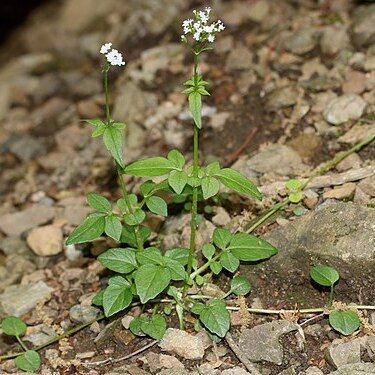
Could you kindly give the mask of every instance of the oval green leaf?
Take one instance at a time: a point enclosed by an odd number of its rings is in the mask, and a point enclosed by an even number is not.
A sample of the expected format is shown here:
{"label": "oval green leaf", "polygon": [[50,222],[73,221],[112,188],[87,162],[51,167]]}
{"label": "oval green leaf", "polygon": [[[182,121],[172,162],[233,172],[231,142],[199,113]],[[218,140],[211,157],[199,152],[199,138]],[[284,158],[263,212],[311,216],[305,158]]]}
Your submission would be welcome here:
{"label": "oval green leaf", "polygon": [[266,241],[250,234],[242,233],[234,235],[227,249],[238,259],[244,261],[256,261],[265,259],[269,258],[277,253],[277,249]]}
{"label": "oval green leaf", "polygon": [[145,264],[140,267],[135,273],[135,282],[137,293],[139,296],[141,303],[143,304],[155,297],[165,289],[169,284],[171,280],[170,270],[161,266],[150,264]]}
{"label": "oval green leaf", "polygon": [[133,296],[129,287],[127,287],[116,285],[109,285],[105,290],[103,296],[103,303],[104,313],[106,317],[108,317],[124,309],[129,306],[132,300]]}
{"label": "oval green leaf", "polygon": [[200,320],[208,330],[214,333],[220,337],[224,337],[228,331],[230,327],[230,317],[229,313],[226,308],[226,305],[224,301],[215,299],[210,301],[201,310],[199,316],[200,316]]}
{"label": "oval green leaf", "polygon": [[204,177],[201,181],[201,185],[204,199],[208,199],[214,196],[218,193],[220,187],[220,183],[219,182],[216,178],[208,176],[209,177]]}
{"label": "oval green leaf", "polygon": [[257,199],[261,201],[262,195],[258,189],[253,182],[239,172],[230,168],[226,168],[219,170],[215,175],[225,186],[241,194],[257,198]]}
{"label": "oval green leaf", "polygon": [[110,237],[117,241],[119,241],[121,236],[122,230],[122,225],[119,219],[114,215],[110,215],[105,218],[105,233]]}
{"label": "oval green leaf", "polygon": [[116,128],[111,126],[107,126],[104,132],[103,136],[103,140],[106,147],[118,164],[122,167],[124,166],[122,150],[122,136],[121,131]]}
{"label": "oval green leaf", "polygon": [[36,372],[40,367],[41,363],[41,359],[39,354],[36,351],[32,350],[27,350],[25,353],[20,356],[19,356],[14,360],[17,367],[18,368],[24,371],[32,372]]}
{"label": "oval green leaf", "polygon": [[175,170],[171,171],[168,177],[168,183],[177,194],[181,194],[181,193],[186,185],[188,180],[188,176],[185,171],[182,171]]}
{"label": "oval green leaf", "polygon": [[87,218],[76,228],[73,231],[67,239],[66,242],[67,245],[74,244],[82,243],[92,241],[101,236],[104,231],[105,227],[105,217],[100,215],[94,215]]}
{"label": "oval green leaf", "polygon": [[311,268],[310,273],[311,278],[316,282],[321,285],[324,286],[331,286],[335,284],[339,279],[339,274],[334,268],[327,266],[323,265],[319,265]]}
{"label": "oval green leaf", "polygon": [[165,319],[162,315],[158,314],[154,314],[149,320],[145,319],[141,321],[140,326],[141,331],[152,338],[158,340],[162,339],[165,334],[166,330],[166,321]]}
{"label": "oval green leaf", "polygon": [[220,262],[223,267],[230,272],[233,273],[237,270],[240,264],[240,261],[233,255],[229,252],[223,252],[220,256]]}
{"label": "oval green leaf", "polygon": [[195,91],[191,93],[190,93],[188,97],[189,104],[189,108],[193,118],[195,124],[200,130],[202,126],[201,119],[201,109],[202,107],[201,94]]}
{"label": "oval green leaf", "polygon": [[181,169],[182,169],[185,163],[185,159],[184,155],[180,152],[178,150],[174,149],[169,152],[167,156],[168,160],[170,160],[176,168]]}
{"label": "oval green leaf", "polygon": [[202,253],[206,259],[210,260],[213,257],[215,253],[215,247],[211,244],[204,244],[202,247]]}
{"label": "oval green leaf", "polygon": [[123,273],[129,273],[133,271],[137,267],[136,254],[134,249],[130,248],[112,248],[99,255],[97,259],[102,265],[111,270],[116,272]]}
{"label": "oval green leaf", "polygon": [[350,335],[358,329],[360,325],[360,320],[358,316],[354,311],[348,310],[340,311],[342,310],[334,310],[329,315],[329,321],[331,326],[336,330],[344,335]]}
{"label": "oval green leaf", "polygon": [[150,211],[158,215],[164,216],[168,216],[167,209],[167,203],[161,198],[157,196],[151,196],[147,198],[146,199],[146,205]]}
{"label": "oval green leaf", "polygon": [[149,177],[161,176],[167,174],[171,171],[176,169],[173,162],[163,157],[155,157],[137,161],[128,165],[125,169],[126,174]]}
{"label": "oval green leaf", "polygon": [[245,295],[249,293],[251,289],[251,285],[247,278],[243,276],[236,276],[232,279],[231,286],[231,291],[238,296],[241,295]]}
{"label": "oval green leaf", "polygon": [[3,331],[6,335],[13,336],[19,336],[23,335],[26,331],[27,327],[25,323],[19,318],[14,316],[10,316],[5,318],[2,322],[1,327]]}
{"label": "oval green leaf", "polygon": [[215,245],[219,248],[223,250],[226,249],[231,240],[233,236],[231,232],[229,230],[222,228],[216,228],[213,233],[213,241]]}
{"label": "oval green leaf", "polygon": [[94,208],[95,210],[108,213],[112,211],[112,206],[109,200],[106,198],[98,194],[94,193],[89,193],[87,196],[87,201],[90,207]]}

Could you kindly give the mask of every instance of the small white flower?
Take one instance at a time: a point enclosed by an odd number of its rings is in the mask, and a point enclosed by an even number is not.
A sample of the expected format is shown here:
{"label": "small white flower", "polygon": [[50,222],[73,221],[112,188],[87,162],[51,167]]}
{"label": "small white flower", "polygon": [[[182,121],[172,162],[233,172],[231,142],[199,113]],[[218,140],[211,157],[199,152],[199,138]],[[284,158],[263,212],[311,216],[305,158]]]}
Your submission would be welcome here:
{"label": "small white flower", "polygon": [[100,52],[102,54],[107,54],[110,49],[111,49],[112,43],[107,43],[105,45],[104,43],[101,47]]}
{"label": "small white flower", "polygon": [[[182,22],[183,31],[184,35],[188,34],[190,33],[195,41],[202,43],[207,42],[212,43],[216,38],[216,34],[221,31],[225,29],[225,27],[221,20],[208,24],[211,8],[206,6],[205,11],[199,11],[193,10],[194,19],[188,19]],[[186,37],[181,40],[186,41]]]}
{"label": "small white flower", "polygon": [[123,61],[123,57],[121,53],[117,52],[119,51],[115,49],[112,49],[110,52],[105,55],[109,63],[114,66],[116,65],[118,66],[125,65],[125,62]]}

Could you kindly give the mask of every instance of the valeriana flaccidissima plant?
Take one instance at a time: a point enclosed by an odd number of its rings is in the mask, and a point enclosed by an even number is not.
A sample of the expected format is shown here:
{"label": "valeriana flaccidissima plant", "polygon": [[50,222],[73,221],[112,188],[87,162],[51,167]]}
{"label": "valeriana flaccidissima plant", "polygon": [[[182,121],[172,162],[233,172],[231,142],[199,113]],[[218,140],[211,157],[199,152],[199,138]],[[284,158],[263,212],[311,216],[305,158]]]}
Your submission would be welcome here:
{"label": "valeriana flaccidissima plant", "polygon": [[[198,316],[201,323],[213,334],[222,338],[229,329],[230,318],[223,298],[231,294],[244,295],[250,291],[250,284],[243,276],[237,276],[233,278],[230,290],[221,299],[189,294],[189,287],[195,283],[199,286],[224,269],[232,273],[236,272],[241,261],[255,261],[267,259],[278,251],[265,241],[246,233],[233,234],[227,229],[215,229],[211,243],[204,244],[202,249],[203,261],[198,261],[196,254],[196,235],[198,219],[197,205],[199,196],[205,200],[215,197],[219,192],[221,184],[241,194],[258,199],[262,197],[255,185],[245,176],[230,168],[221,168],[218,161],[203,167],[198,158],[198,148],[199,132],[202,128],[202,96],[209,95],[206,87],[207,83],[199,73],[199,55],[210,49],[218,33],[225,29],[221,21],[209,23],[210,7],[204,11],[194,11],[194,17],[183,22],[183,33],[182,40],[192,51],[194,59],[193,76],[183,84],[188,87],[182,91],[188,95],[188,104],[193,120],[193,164],[188,167],[184,156],[179,150],[171,150],[166,157],[159,156],[136,161],[126,166],[123,157],[121,130],[126,126],[112,119],[110,113],[108,85],[108,73],[113,65],[124,66],[123,56],[108,43],[102,46],[100,51],[107,58],[103,70],[106,111],[106,119],[84,120],[95,127],[92,136],[102,136],[104,143],[114,160],[123,197],[117,200],[115,210],[107,198],[96,193],[89,193],[87,197],[88,205],[97,210],[72,232],[66,244],[75,244],[92,241],[104,233],[120,243],[122,247],[108,249],[98,257],[98,261],[116,274],[109,278],[107,287],[95,296],[93,303],[102,306],[107,317],[136,304],[154,304],[151,316],[143,315],[133,320],[129,328],[136,334],[142,332],[154,338],[161,338],[166,330],[166,322],[159,303],[167,303],[169,307],[164,309],[164,314],[171,312],[171,307],[175,308],[182,329],[184,311]],[[162,190],[177,195],[188,195],[192,196],[191,221],[191,234],[189,248],[160,249],[149,245],[148,240],[151,230],[143,224],[147,210],[159,215],[167,216],[167,204],[157,193]],[[123,174],[152,178],[166,176],[161,182],[146,181],[142,184],[139,195],[128,193]]]}

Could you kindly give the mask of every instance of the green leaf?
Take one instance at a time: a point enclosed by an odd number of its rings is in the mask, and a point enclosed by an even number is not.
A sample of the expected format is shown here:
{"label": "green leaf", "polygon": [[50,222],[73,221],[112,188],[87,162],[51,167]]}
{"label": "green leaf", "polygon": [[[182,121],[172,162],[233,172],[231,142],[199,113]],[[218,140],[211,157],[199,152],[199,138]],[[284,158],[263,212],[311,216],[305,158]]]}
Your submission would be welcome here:
{"label": "green leaf", "polygon": [[111,126],[107,126],[104,132],[103,136],[103,140],[106,147],[118,164],[122,167],[124,166],[122,151],[122,136],[121,131]]}
{"label": "green leaf", "polygon": [[197,126],[200,130],[202,126],[201,121],[201,109],[202,107],[201,94],[195,91],[191,93],[190,93],[188,97],[189,104],[189,108],[196,126]]}
{"label": "green leaf", "polygon": [[303,187],[303,183],[296,179],[290,179],[286,184],[287,189],[292,190],[298,190],[302,188]]}
{"label": "green leaf", "polygon": [[136,254],[136,258],[140,265],[149,264],[162,265],[164,264],[163,257],[160,250],[158,248],[154,247],[150,247],[145,249],[143,250],[145,251],[137,252]]}
{"label": "green leaf", "polygon": [[230,168],[224,168],[215,174],[224,185],[229,188],[239,193],[257,198],[257,199],[261,201],[262,195],[253,182],[239,172]]}
{"label": "green leaf", "polygon": [[212,261],[214,262],[210,262],[210,268],[212,272],[216,275],[220,273],[222,271],[222,267],[221,263],[217,261]]}
{"label": "green leaf", "polygon": [[[137,242],[135,234],[135,227],[129,226],[123,226],[121,235],[120,242],[130,244],[128,245],[135,247],[136,249],[138,245]],[[143,243],[147,240],[151,233],[151,229],[147,227],[142,225],[137,226],[138,233],[140,238]]]}
{"label": "green leaf", "polygon": [[131,285],[129,281],[123,277],[118,275],[117,275],[109,278],[108,283],[109,286],[113,286],[129,288],[131,287]]}
{"label": "green leaf", "polygon": [[184,86],[195,86],[195,84],[193,80],[191,79],[188,80],[183,83]]}
{"label": "green leaf", "polygon": [[224,301],[216,299],[209,301],[200,313],[200,320],[208,330],[216,334],[220,337],[224,337],[228,331],[230,327],[230,317],[229,313],[226,309],[226,305]]}
{"label": "green leaf", "polygon": [[332,327],[336,330],[344,335],[350,335],[358,329],[360,325],[360,320],[358,316],[354,311],[348,310],[340,311],[342,310],[334,310],[329,315],[329,322]]}
{"label": "green leaf", "polygon": [[243,233],[238,234],[234,235],[227,249],[238,259],[244,261],[256,261],[269,258],[277,253],[277,249],[270,244],[266,241],[262,239],[249,234]]}
{"label": "green leaf", "polygon": [[245,295],[249,293],[251,289],[251,285],[247,278],[243,276],[236,276],[232,279],[231,284],[231,292],[237,295],[237,296],[241,295]]}
{"label": "green leaf", "polygon": [[177,281],[181,280],[185,280],[186,276],[186,274],[185,269],[183,265],[177,261],[169,258],[168,257],[164,257],[164,261],[165,265],[169,270],[171,275],[171,279]]}
{"label": "green leaf", "polygon": [[293,192],[289,194],[289,201],[293,203],[299,203],[304,197],[304,193],[302,192]]}
{"label": "green leaf", "polygon": [[207,165],[206,170],[206,171],[209,176],[212,176],[219,172],[221,168],[220,167],[220,162],[219,164],[218,160]]}
{"label": "green leaf", "polygon": [[4,333],[10,336],[19,336],[23,335],[26,331],[27,327],[25,323],[19,318],[14,316],[10,316],[5,318],[2,322],[1,327]]}
{"label": "green leaf", "polygon": [[103,135],[105,131],[106,127],[105,125],[98,125],[93,131],[92,130],[91,137],[97,137]]}
{"label": "green leaf", "polygon": [[87,196],[87,201],[90,207],[94,208],[98,211],[103,212],[110,213],[112,209],[112,205],[108,199],[98,194],[94,193],[89,193]]}
{"label": "green leaf", "polygon": [[137,209],[133,212],[135,213],[128,213],[123,215],[125,223],[132,226],[141,224],[145,218],[145,212],[141,209]]}
{"label": "green leaf", "polygon": [[109,125],[117,129],[125,129],[127,125],[124,123],[118,122],[114,122]]}
{"label": "green leaf", "polygon": [[174,165],[171,161],[166,158],[162,157],[155,157],[137,161],[130,164],[124,169],[127,174],[139,176],[147,176],[152,177],[166,175],[171,171],[176,169]]}
{"label": "green leaf", "polygon": [[172,150],[168,153],[167,158],[172,162],[175,167],[181,170],[183,167],[185,163],[185,159],[184,155],[180,152],[178,150],[174,149],[175,150]]}
{"label": "green leaf", "polygon": [[103,303],[104,313],[106,317],[108,317],[124,309],[129,306],[132,300],[133,296],[129,287],[117,285],[109,285],[104,292],[103,299]]}
{"label": "green leaf", "polygon": [[204,244],[202,247],[202,253],[206,259],[210,260],[213,257],[215,253],[215,247],[211,244]]}
{"label": "green leaf", "polygon": [[198,303],[194,303],[191,309],[191,312],[194,314],[200,315],[203,310],[205,309],[205,305],[203,303],[197,302]]}
{"label": "green leaf", "polygon": [[122,230],[122,225],[120,221],[117,216],[113,215],[110,215],[105,217],[105,233],[110,237],[117,241],[119,241],[121,236]]}
{"label": "green leaf", "polygon": [[96,127],[99,126],[105,126],[104,122],[101,119],[97,118],[95,119],[84,119],[80,121],[85,122]]}
{"label": "green leaf", "polygon": [[129,273],[138,267],[137,266],[136,255],[136,251],[132,248],[112,248],[99,255],[97,259],[102,265],[111,270],[116,272],[123,273]]}
{"label": "green leaf", "polygon": [[149,196],[156,184],[152,181],[149,180],[145,182],[140,186],[140,190],[144,197],[145,197]]}
{"label": "green leaf", "polygon": [[181,193],[186,185],[188,180],[188,176],[186,172],[184,171],[172,170],[174,171],[171,171],[168,177],[168,183],[177,194],[181,194]]}
{"label": "green leaf", "polygon": [[216,178],[208,176],[209,177],[204,177],[201,181],[201,185],[204,199],[208,199],[211,197],[215,196],[218,192],[220,187],[220,183],[219,182]]}
{"label": "green leaf", "polygon": [[124,198],[121,198],[117,200],[116,204],[118,208],[119,208],[122,213],[124,213],[128,212],[128,207]]}
{"label": "green leaf", "polygon": [[40,356],[36,351],[32,350],[27,350],[25,353],[17,357],[16,357],[14,361],[17,367],[18,368],[24,371],[33,372],[37,372],[35,371],[39,370],[41,364],[41,360]]}
{"label": "green leaf", "polygon": [[240,261],[233,255],[229,252],[223,252],[220,256],[220,262],[222,266],[230,272],[233,273],[237,270],[240,264]]}
{"label": "green leaf", "polygon": [[147,319],[143,316],[140,316],[135,318],[130,322],[129,326],[129,330],[135,335],[140,335],[142,334],[141,325]]}
{"label": "green leaf", "polygon": [[327,266],[322,265],[318,265],[311,268],[310,273],[311,278],[316,282],[321,285],[324,286],[331,286],[339,280],[339,273],[334,268]]}
{"label": "green leaf", "polygon": [[105,217],[100,215],[88,216],[78,227],[76,227],[67,239],[66,242],[67,245],[82,243],[92,241],[101,236],[104,231],[105,227]]}
{"label": "green leaf", "polygon": [[140,267],[135,273],[135,283],[138,295],[142,304],[146,303],[146,302],[155,297],[165,289],[169,284],[171,280],[170,270],[161,266],[150,264],[145,264]]}
{"label": "green leaf", "polygon": [[141,330],[147,335],[153,338],[154,339],[158,340],[162,339],[165,334],[166,330],[166,321],[165,319],[162,315],[158,314],[154,314],[150,319],[151,320],[142,320],[140,326]]}
{"label": "green leaf", "polygon": [[189,95],[187,94],[189,94],[193,92],[194,91],[194,87],[191,87],[187,88],[181,91],[181,93]]}
{"label": "green leaf", "polygon": [[213,233],[213,243],[220,249],[225,250],[230,242],[233,236],[232,234],[229,230],[222,228],[215,228],[214,232]]}
{"label": "green leaf", "polygon": [[165,257],[169,258],[178,262],[183,266],[187,265],[189,256],[189,249],[185,248],[175,248],[173,249],[167,250],[165,254]]}
{"label": "green leaf", "polygon": [[198,89],[198,93],[202,95],[207,95],[209,96],[210,94],[207,90],[202,87],[201,87]]}
{"label": "green leaf", "polygon": [[150,211],[154,213],[162,216],[166,216],[168,215],[166,202],[161,198],[157,196],[151,196],[146,198],[146,205]]}
{"label": "green leaf", "polygon": [[103,300],[104,290],[100,290],[100,291],[96,293],[91,302],[94,305],[99,306],[103,306]]}

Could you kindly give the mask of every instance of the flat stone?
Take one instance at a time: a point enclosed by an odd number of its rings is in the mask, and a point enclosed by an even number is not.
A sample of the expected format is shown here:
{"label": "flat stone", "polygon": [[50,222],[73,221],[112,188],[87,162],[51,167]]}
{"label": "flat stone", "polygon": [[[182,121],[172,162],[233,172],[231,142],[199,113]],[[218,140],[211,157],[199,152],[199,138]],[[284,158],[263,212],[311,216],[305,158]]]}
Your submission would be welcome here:
{"label": "flat stone", "polygon": [[9,151],[13,153],[18,158],[23,161],[33,160],[35,157],[43,155],[46,151],[45,145],[41,140],[34,137],[28,134],[21,135],[17,134],[17,139],[12,141],[9,147]]}
{"label": "flat stone", "polygon": [[342,50],[350,45],[350,39],[345,27],[337,24],[338,25],[329,26],[324,29],[320,41],[320,47],[323,53],[329,55],[333,55]]}
{"label": "flat stone", "polygon": [[375,130],[375,124],[354,124],[356,125],[352,126],[350,130],[345,133],[345,134],[338,138],[338,141],[342,143],[353,144],[355,144],[369,137],[374,134]]}
{"label": "flat stone", "polygon": [[226,65],[226,69],[227,71],[238,70],[243,70],[250,69],[253,65],[253,55],[250,50],[250,49],[243,45],[238,45],[231,51],[227,58]]}
{"label": "flat stone", "polygon": [[374,375],[375,373],[375,364],[373,363],[355,363],[353,364],[349,364],[342,366],[336,371],[330,373],[329,375]]}
{"label": "flat stone", "polygon": [[366,90],[366,85],[367,79],[366,74],[356,71],[350,71],[346,77],[346,81],[344,82],[342,86],[342,90],[344,94],[349,93],[360,94]]}
{"label": "flat stone", "polygon": [[218,206],[216,209],[216,213],[215,214],[212,218],[212,221],[215,226],[223,227],[227,225],[231,220],[231,218],[227,211],[222,207]]}
{"label": "flat stone", "polygon": [[353,363],[357,363],[361,361],[361,356],[360,351],[361,347],[360,343],[361,339],[356,339],[346,342],[341,339],[335,339],[327,350],[326,353],[326,358],[328,362],[336,368],[340,368],[341,366]]}
{"label": "flat stone", "polygon": [[352,29],[353,39],[356,45],[361,47],[369,45],[375,41],[375,3],[373,5],[358,7],[354,13],[352,25]]}
{"label": "flat stone", "polygon": [[364,261],[374,259],[375,255],[375,232],[374,228],[375,216],[375,210],[352,203],[335,202],[319,206],[316,210],[296,219],[287,225],[280,227],[265,235],[265,239],[279,249],[279,253],[267,262],[276,262],[278,266],[283,267],[284,262],[291,257],[294,252],[313,254],[325,257],[333,257],[347,261],[351,260]]}
{"label": "flat stone", "polygon": [[221,373],[221,375],[250,375],[250,373],[242,368],[238,367],[235,367],[235,368],[223,370]]}
{"label": "flat stone", "polygon": [[100,314],[100,310],[97,308],[93,306],[86,306],[78,304],[73,306],[72,306],[69,311],[69,316],[72,321],[79,324],[83,324],[93,320]]}
{"label": "flat stone", "polygon": [[351,197],[354,193],[356,188],[356,184],[354,183],[347,183],[341,186],[337,187],[336,187],[324,193],[323,194],[323,198],[326,199],[342,199]]}
{"label": "flat stone", "polygon": [[29,342],[33,344],[33,346],[37,346],[41,345],[58,336],[58,334],[50,327],[44,324],[40,324],[40,325],[29,327],[26,333],[22,338],[24,340]]}
{"label": "flat stone", "polygon": [[315,30],[312,28],[302,28],[296,32],[292,32],[288,34],[284,41],[284,46],[286,50],[294,54],[298,55],[302,55],[312,50],[316,47],[317,43],[317,39],[315,36]]}
{"label": "flat stone", "polygon": [[19,236],[24,232],[30,229],[46,223],[47,222],[53,219],[55,212],[54,208],[46,206],[38,205],[33,205],[25,210],[0,216],[0,230],[9,236]]}
{"label": "flat stone", "polygon": [[51,256],[59,254],[62,250],[63,240],[63,236],[61,228],[53,225],[41,226],[43,227],[33,228],[27,236],[27,242],[31,249],[39,256]]}
{"label": "flat stone", "polygon": [[324,374],[318,367],[314,366],[313,366],[306,369],[305,374],[306,375],[324,375]]}
{"label": "flat stone", "polygon": [[5,314],[20,317],[25,314],[31,311],[37,304],[39,302],[50,297],[54,289],[50,287],[42,281],[36,283],[32,283],[28,285],[16,285],[7,287],[4,292],[0,296],[0,311]]}
{"label": "flat stone", "polygon": [[340,162],[336,165],[336,170],[339,172],[343,172],[351,169],[360,168],[362,164],[362,160],[360,156],[356,153],[353,153]]}
{"label": "flat stone", "polygon": [[285,145],[273,144],[260,151],[254,156],[250,158],[240,158],[233,166],[233,168],[245,174],[250,178],[255,174],[274,173],[281,176],[296,175],[305,171],[309,168],[303,163],[301,158],[298,153],[291,148]]}
{"label": "flat stone", "polygon": [[244,353],[250,361],[255,362],[266,361],[281,365],[283,360],[283,349],[279,341],[281,335],[297,329],[296,325],[291,322],[286,320],[276,321],[259,325],[251,329],[244,329],[241,333],[239,340],[239,345]]}
{"label": "flat stone", "polygon": [[205,351],[204,344],[202,338],[198,335],[191,335],[184,331],[178,329],[168,328],[163,338],[158,344],[161,349],[166,351],[173,352],[178,355],[186,359],[202,359],[204,355]]}
{"label": "flat stone", "polygon": [[30,253],[30,251],[27,246],[25,241],[20,238],[21,237],[15,236],[11,236],[0,240],[0,250],[2,250],[6,255],[19,254],[25,254]]}
{"label": "flat stone", "polygon": [[266,106],[270,109],[279,109],[289,107],[295,105],[299,94],[297,86],[290,85],[278,88],[271,92],[267,97]]}
{"label": "flat stone", "polygon": [[325,120],[334,125],[338,125],[347,121],[352,120],[356,120],[360,118],[364,112],[367,104],[359,95],[355,94],[345,94],[329,102],[323,114]]}
{"label": "flat stone", "polygon": [[358,185],[358,186],[363,192],[371,197],[375,197],[375,176],[371,176],[360,181]]}

